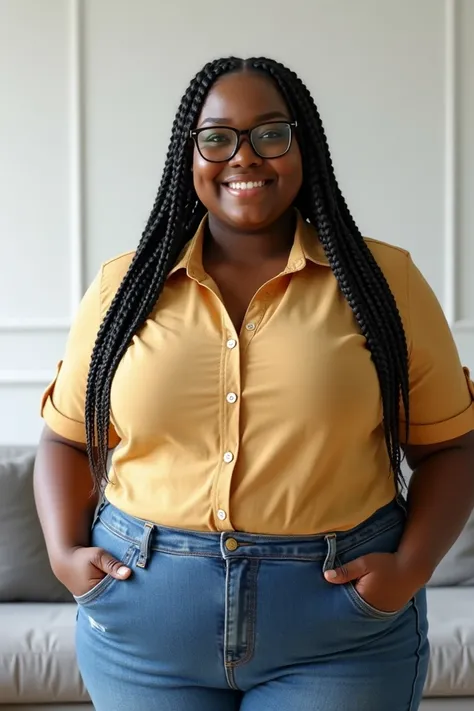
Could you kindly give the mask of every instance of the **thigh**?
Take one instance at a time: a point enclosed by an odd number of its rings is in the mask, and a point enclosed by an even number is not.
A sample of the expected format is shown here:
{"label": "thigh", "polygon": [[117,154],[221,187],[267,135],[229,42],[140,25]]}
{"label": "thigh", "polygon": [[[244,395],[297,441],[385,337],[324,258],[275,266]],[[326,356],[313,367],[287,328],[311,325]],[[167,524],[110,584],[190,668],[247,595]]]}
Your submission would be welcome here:
{"label": "thigh", "polygon": [[216,560],[204,557],[171,555],[157,551],[152,551],[144,569],[137,567],[139,547],[99,522],[93,529],[92,542],[131,567],[132,575],[128,580],[122,581],[107,577],[85,595],[77,598],[76,650],[79,669],[96,711],[237,711],[240,695],[228,687],[222,653],[222,618],[224,614],[225,572]]}
{"label": "thigh", "polygon": [[417,711],[420,705],[427,672],[429,654],[426,633],[425,595],[423,590],[400,617],[388,623],[384,634],[374,638],[367,644],[312,663],[298,665],[282,674],[251,689],[244,696],[240,711],[343,711]]}

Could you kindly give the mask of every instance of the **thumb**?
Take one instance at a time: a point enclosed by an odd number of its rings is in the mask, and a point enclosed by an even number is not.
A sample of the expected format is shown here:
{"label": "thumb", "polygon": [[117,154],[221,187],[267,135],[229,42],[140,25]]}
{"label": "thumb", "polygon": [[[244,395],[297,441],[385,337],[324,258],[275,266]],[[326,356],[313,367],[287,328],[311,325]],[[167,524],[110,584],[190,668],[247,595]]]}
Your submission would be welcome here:
{"label": "thumb", "polygon": [[369,572],[365,557],[360,557],[340,567],[333,570],[328,570],[324,572],[324,576],[327,581],[334,584],[343,584],[361,578]]}
{"label": "thumb", "polygon": [[131,571],[132,570],[116,559],[106,551],[100,550],[97,563],[94,564],[107,574],[117,579],[126,579],[131,575]]}

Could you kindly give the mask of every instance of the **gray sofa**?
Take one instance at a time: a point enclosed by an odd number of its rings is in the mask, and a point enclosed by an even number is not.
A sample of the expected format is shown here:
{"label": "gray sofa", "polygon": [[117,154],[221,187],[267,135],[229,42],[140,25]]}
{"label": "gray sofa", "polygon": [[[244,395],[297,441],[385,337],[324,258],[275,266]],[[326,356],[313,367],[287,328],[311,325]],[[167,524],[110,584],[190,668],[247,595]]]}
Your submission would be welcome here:
{"label": "gray sofa", "polygon": [[[92,709],[76,665],[74,649],[74,631],[76,607],[70,595],[54,577],[50,569],[33,499],[32,478],[34,450],[0,448],[0,711],[40,711],[45,708],[60,711],[85,711]],[[436,572],[428,591],[432,654],[422,711],[461,711],[474,708],[474,517],[472,517],[463,534]]]}

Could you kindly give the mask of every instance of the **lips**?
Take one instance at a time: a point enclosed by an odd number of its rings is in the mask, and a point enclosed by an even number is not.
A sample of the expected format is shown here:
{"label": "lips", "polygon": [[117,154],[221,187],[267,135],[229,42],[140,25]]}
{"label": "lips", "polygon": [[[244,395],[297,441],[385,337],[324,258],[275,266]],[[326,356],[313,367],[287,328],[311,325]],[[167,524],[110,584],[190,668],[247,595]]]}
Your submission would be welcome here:
{"label": "lips", "polygon": [[233,190],[249,190],[257,188],[262,188],[270,182],[266,180],[261,180],[257,181],[230,181],[225,183],[225,185]]}

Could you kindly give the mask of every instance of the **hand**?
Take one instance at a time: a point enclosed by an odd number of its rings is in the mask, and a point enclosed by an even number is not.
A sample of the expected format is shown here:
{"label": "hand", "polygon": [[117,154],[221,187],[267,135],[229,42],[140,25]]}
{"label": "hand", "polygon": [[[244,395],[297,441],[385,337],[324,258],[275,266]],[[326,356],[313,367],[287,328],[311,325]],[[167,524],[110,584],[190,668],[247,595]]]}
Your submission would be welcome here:
{"label": "hand", "polygon": [[395,612],[401,610],[412,598],[419,588],[419,584],[416,580],[414,574],[406,568],[396,553],[373,553],[358,558],[335,570],[325,571],[325,579],[332,584],[346,584],[351,581],[355,581],[355,587],[360,596],[369,604],[378,610],[385,612]]}
{"label": "hand", "polygon": [[53,567],[56,576],[68,589],[74,596],[78,597],[87,593],[105,577],[109,575],[119,580],[126,580],[131,574],[131,570],[104,550],[97,547],[75,547],[65,552]]}

